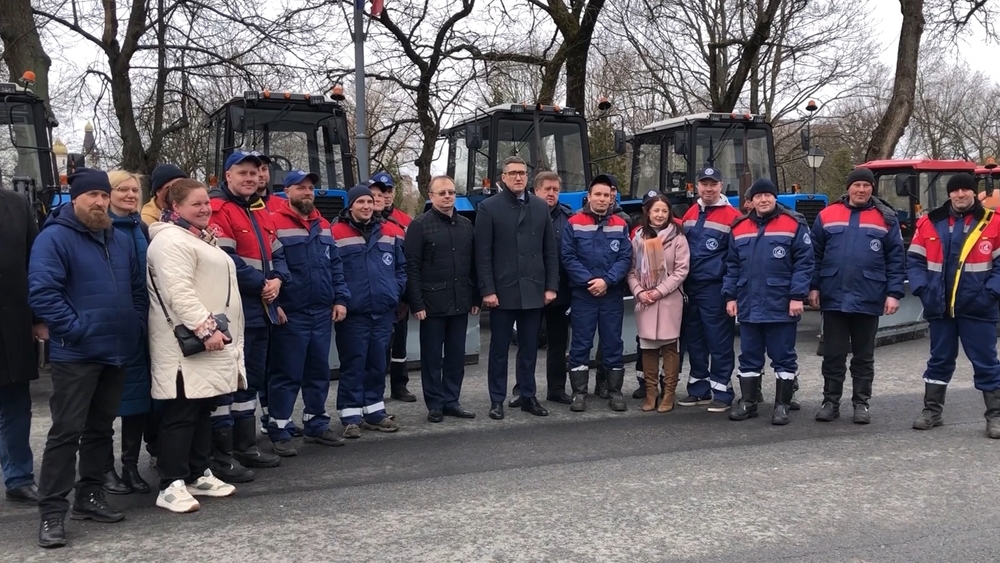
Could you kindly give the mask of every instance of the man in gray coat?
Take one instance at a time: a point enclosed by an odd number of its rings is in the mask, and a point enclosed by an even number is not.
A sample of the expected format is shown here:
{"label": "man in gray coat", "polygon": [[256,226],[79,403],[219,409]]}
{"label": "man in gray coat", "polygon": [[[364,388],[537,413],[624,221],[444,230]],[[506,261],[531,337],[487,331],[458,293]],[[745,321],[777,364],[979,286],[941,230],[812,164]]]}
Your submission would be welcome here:
{"label": "man in gray coat", "polygon": [[509,347],[513,338],[513,328],[516,322],[518,339],[516,376],[521,398],[521,410],[540,417],[548,414],[535,397],[535,371],[538,338],[543,307],[556,299],[559,281],[559,258],[547,202],[527,192],[527,164],[520,158],[512,155],[502,163],[504,190],[480,203],[476,217],[475,231],[477,276],[484,307],[490,309],[491,342],[489,351],[488,380],[491,401],[490,418],[497,420],[504,419],[503,403],[506,396]]}

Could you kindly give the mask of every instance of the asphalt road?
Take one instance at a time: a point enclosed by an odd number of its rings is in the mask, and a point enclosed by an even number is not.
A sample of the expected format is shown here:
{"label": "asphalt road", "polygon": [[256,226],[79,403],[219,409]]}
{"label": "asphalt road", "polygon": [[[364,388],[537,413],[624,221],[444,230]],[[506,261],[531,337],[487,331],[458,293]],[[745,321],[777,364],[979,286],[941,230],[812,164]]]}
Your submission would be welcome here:
{"label": "asphalt road", "polygon": [[[613,561],[982,562],[999,560],[1000,442],[985,439],[982,397],[971,386],[971,368],[963,356],[947,399],[944,426],[925,433],[909,428],[920,409],[926,339],[879,348],[872,425],[857,426],[844,419],[826,425],[811,420],[822,392],[812,319],[807,319],[799,336],[803,408],[787,427],[771,427],[768,416],[738,424],[698,409],[679,409],[669,414],[641,413],[632,399],[627,413],[613,413],[597,398],[582,415],[550,403],[551,416],[538,418],[508,409],[506,421],[488,420],[484,362],[468,369],[463,402],[480,416],[474,420],[428,424],[422,404],[386,403],[405,427],[397,435],[370,434],[339,449],[303,446],[298,457],[284,459],[280,469],[259,470],[256,482],[240,485],[234,498],[204,500],[200,513],[175,515],[153,506],[153,495],[110,498],[129,515],[119,525],[68,522],[70,547],[49,552],[36,547],[37,512],[0,502],[0,550],[5,561],[314,561],[609,562]],[[33,449],[39,457],[48,425],[45,378],[37,386]],[[143,458],[141,469],[150,481],[156,474]],[[765,378],[765,393],[772,397],[773,381]],[[418,372],[410,389],[419,395]],[[627,378],[627,392],[635,388],[634,378]]]}

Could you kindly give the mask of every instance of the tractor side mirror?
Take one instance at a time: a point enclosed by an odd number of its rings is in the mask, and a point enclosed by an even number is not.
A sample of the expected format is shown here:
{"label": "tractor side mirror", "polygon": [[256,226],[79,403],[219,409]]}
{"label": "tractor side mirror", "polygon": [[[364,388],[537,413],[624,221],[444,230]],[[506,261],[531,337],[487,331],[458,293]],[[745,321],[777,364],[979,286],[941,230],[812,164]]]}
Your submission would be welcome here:
{"label": "tractor side mirror", "polygon": [[674,135],[674,153],[680,155],[686,155],[688,151],[685,132],[683,131],[677,131]]}
{"label": "tractor side mirror", "polygon": [[911,189],[915,183],[916,177],[904,173],[895,175],[895,191],[897,196],[902,197],[914,197],[915,190]]}
{"label": "tractor side mirror", "polygon": [[471,124],[466,126],[465,138],[466,148],[473,150],[479,150],[482,146],[482,128],[477,124]]}
{"label": "tractor side mirror", "polygon": [[243,133],[247,132],[244,118],[244,107],[237,105],[231,105],[228,112],[230,124],[234,132]]}
{"label": "tractor side mirror", "polygon": [[625,134],[623,130],[618,129],[614,131],[614,153],[618,155],[623,155],[626,151],[626,143]]}

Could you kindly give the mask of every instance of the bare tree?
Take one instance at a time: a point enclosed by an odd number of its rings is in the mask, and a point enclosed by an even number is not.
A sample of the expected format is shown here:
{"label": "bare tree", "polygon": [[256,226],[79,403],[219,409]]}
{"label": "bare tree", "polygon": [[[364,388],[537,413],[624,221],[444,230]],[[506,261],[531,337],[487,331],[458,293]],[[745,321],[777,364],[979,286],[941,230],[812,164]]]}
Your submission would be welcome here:
{"label": "bare tree", "polygon": [[[464,23],[474,9],[475,0],[461,0],[444,7],[432,5],[431,0],[402,0],[385,8],[377,18],[368,17],[377,24],[371,27],[372,33],[368,39],[378,57],[373,61],[366,61],[366,77],[389,83],[406,94],[413,113],[407,119],[416,119],[422,141],[415,162],[418,170],[417,184],[423,195],[431,177],[431,167],[443,118],[456,107],[463,98],[465,87],[476,79],[475,67],[466,55],[476,36]],[[337,82],[354,73],[354,67],[336,67],[328,70],[328,75]]]}
{"label": "bare tree", "polygon": [[8,76],[13,81],[18,80],[25,71],[33,71],[36,77],[33,91],[46,102],[46,106],[50,116],[52,112],[48,103],[49,93],[49,79],[48,75],[51,61],[42,44],[41,38],[32,15],[30,0],[0,0],[0,13],[4,14],[0,19],[0,38],[3,44],[3,59],[9,72]]}

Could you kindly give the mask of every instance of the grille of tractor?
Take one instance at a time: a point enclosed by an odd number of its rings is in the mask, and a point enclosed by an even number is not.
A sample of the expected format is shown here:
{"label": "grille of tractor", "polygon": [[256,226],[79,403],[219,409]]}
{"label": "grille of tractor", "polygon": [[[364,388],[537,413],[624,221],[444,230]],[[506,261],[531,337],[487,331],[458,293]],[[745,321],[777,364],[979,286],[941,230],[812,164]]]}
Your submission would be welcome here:
{"label": "grille of tractor", "polygon": [[342,196],[321,196],[315,198],[314,204],[316,208],[326,220],[333,222],[344,208],[345,204],[344,200]]}
{"label": "grille of tractor", "polygon": [[823,200],[811,200],[801,199],[796,201],[796,211],[804,216],[807,222],[807,225],[811,228],[818,214],[823,210],[825,206]]}

